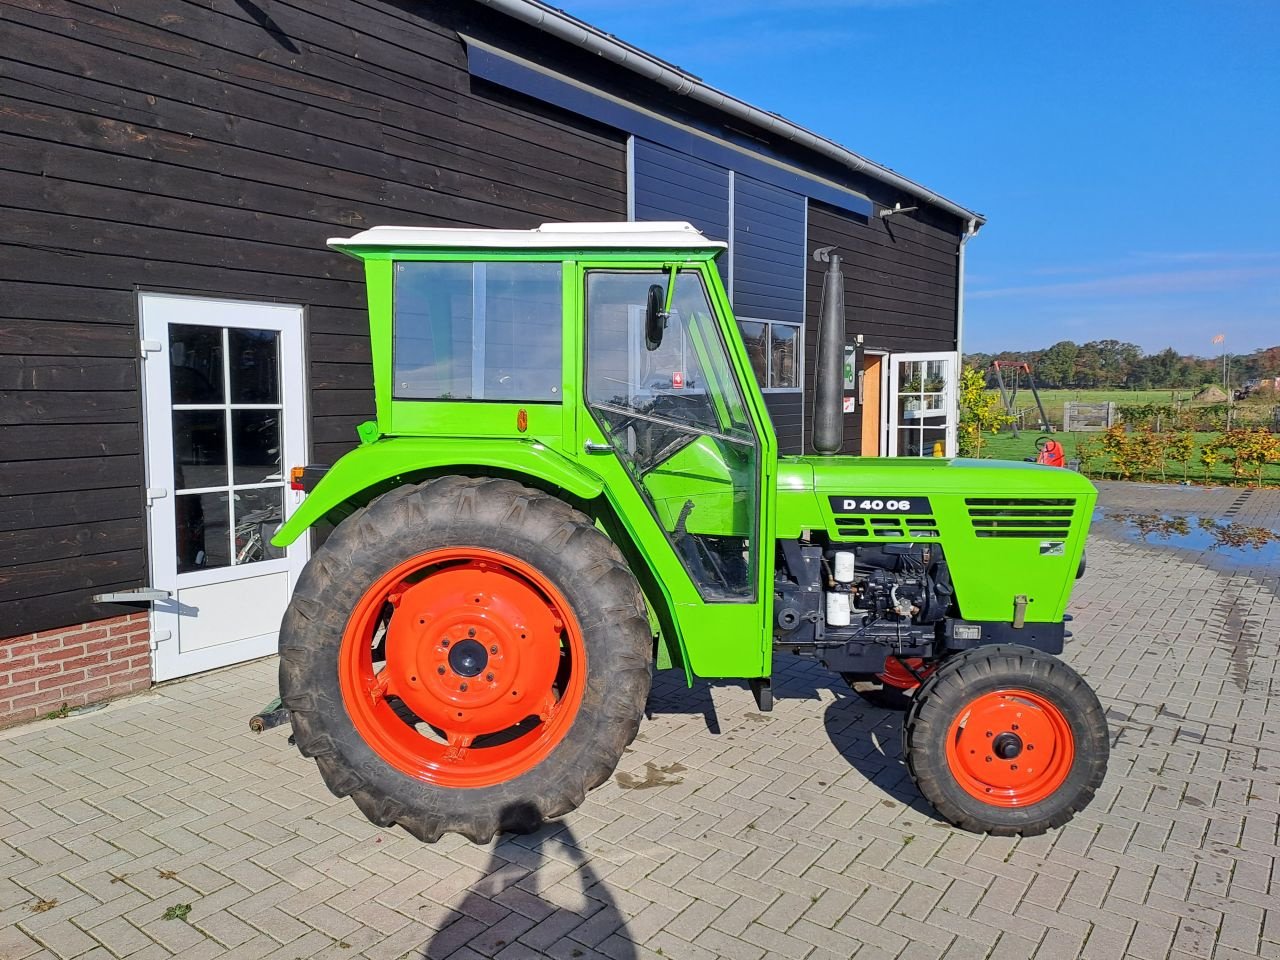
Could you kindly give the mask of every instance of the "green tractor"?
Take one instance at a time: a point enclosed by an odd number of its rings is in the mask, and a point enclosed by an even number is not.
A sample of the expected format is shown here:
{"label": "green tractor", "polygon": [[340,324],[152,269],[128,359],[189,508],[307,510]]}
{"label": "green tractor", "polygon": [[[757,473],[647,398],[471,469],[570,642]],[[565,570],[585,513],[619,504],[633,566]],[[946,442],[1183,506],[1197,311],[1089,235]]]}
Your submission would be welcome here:
{"label": "green tractor", "polygon": [[[377,418],[359,428],[361,444],[331,467],[272,541],[285,547],[320,520],[335,526],[303,572],[281,627],[280,686],[299,750],[315,759],[328,786],[380,826],[398,824],[426,842],[452,831],[483,843],[501,831],[526,832],[573,809],[610,774],[639,728],[654,668],[682,668],[687,678],[746,678],[762,709],[772,708],[771,671],[776,651],[818,660],[876,703],[904,708],[903,752],[915,784],[946,820],[967,830],[1032,835],[1063,824],[1089,802],[1105,773],[1109,736],[1099,700],[1078,674],[1060,660],[1072,583],[1084,567],[1084,543],[1097,491],[1075,472],[1036,465],[957,459],[865,459],[840,456],[843,327],[838,256],[831,260],[818,346],[814,436],[815,456],[778,456],[774,431],[714,261],[725,246],[680,223],[552,224],[526,231],[378,227],[329,245],[365,263]],[[924,383],[924,403],[945,402]]]}

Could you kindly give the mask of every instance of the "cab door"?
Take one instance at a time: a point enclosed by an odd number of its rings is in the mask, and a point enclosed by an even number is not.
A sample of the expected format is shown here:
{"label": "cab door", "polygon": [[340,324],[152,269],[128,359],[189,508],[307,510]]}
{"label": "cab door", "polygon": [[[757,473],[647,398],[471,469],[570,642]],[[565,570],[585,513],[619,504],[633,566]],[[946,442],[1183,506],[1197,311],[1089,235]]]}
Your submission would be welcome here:
{"label": "cab door", "polygon": [[767,626],[771,601],[772,533],[771,515],[774,437],[716,275],[700,264],[690,264],[675,272],[670,311],[659,343],[647,341],[645,317],[650,287],[659,285],[665,303],[673,273],[661,267],[626,269],[606,265],[581,267],[584,346],[582,462],[606,480],[609,497],[668,598],[691,668],[701,676],[767,676],[772,638]]}

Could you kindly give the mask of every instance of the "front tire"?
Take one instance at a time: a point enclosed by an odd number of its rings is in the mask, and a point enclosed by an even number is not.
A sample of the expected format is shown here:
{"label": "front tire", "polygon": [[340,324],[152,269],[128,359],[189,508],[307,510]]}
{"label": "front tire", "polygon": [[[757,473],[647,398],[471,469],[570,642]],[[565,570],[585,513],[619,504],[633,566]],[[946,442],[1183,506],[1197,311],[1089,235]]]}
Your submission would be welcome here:
{"label": "front tire", "polygon": [[350,795],[365,816],[382,827],[397,823],[420,839],[432,843],[447,831],[484,843],[501,831],[526,832],[579,806],[587,791],[608,778],[637,729],[649,691],[651,638],[641,591],[616,547],[586,516],[552,496],[507,480],[447,477],[390,492],[343,521],[305,568],[281,627],[280,690],[301,753],[314,758],[334,795]]}
{"label": "front tire", "polygon": [[947,660],[917,692],[903,725],[903,749],[911,776],[923,794],[944,818],[963,829],[1000,835],[1035,836],[1064,824],[1091,801],[1105,774],[1109,750],[1109,738],[1105,715],[1096,695],[1072,668],[1048,654],[1018,645],[995,645],[972,650]]}

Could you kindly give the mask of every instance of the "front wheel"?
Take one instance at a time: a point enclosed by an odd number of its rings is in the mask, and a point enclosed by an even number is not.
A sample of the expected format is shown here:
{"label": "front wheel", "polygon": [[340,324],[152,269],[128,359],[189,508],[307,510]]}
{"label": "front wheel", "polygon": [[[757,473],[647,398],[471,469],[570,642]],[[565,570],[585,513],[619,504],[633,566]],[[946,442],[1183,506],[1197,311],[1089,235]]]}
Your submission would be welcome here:
{"label": "front wheel", "polygon": [[427,842],[453,831],[484,843],[499,831],[526,832],[582,803],[586,791],[607,779],[636,731],[648,693],[651,638],[641,592],[616,547],[582,514],[550,495],[504,480],[449,477],[391,492],[343,521],[307,565],[281,627],[280,689],[301,752],[316,759],[327,785],[337,796],[350,795],[367,818],[382,827],[397,823]]}
{"label": "front wheel", "polygon": [[941,815],[956,826],[979,833],[1032,836],[1063,825],[1088,804],[1104,778],[1110,748],[1105,715],[1096,695],[1072,668],[1048,654],[1017,645],[996,645],[972,650],[948,660],[917,692],[903,726],[904,752],[913,781]]}

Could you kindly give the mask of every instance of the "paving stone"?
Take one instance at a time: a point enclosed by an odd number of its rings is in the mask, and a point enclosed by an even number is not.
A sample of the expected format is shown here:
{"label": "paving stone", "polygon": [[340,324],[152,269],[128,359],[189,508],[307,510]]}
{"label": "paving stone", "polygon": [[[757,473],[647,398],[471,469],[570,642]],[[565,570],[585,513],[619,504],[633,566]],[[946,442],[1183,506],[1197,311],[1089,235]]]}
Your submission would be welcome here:
{"label": "paving stone", "polygon": [[[1101,511],[1089,546],[1090,568],[1072,598],[1076,638],[1063,656],[1088,679],[1107,708],[1114,741],[1109,777],[1092,805],[1065,828],[1026,840],[974,836],[936,822],[911,785],[900,754],[898,717],[868,706],[812,664],[778,658],[775,711],[762,715],[739,682],[702,683],[688,691],[680,676],[657,676],[648,719],[621,768],[680,762],[682,783],[641,791],[603,784],[580,809],[534,834],[476,848],[457,836],[430,847],[367,823],[348,801],[331,798],[311,763],[286,744],[286,729],[246,738],[242,719],[275,695],[275,665],[265,660],[170,684],[106,712],[0,734],[0,955],[4,960],[311,957],[602,958],[857,958],[1232,960],[1280,955],[1280,764],[1280,663],[1280,570],[1218,553],[1144,541],[1109,516],[1127,511],[1219,517],[1241,498],[1239,491],[1102,483]],[[1280,492],[1249,492],[1235,519],[1280,528]],[[190,922],[162,919],[166,906],[191,903]]]}

